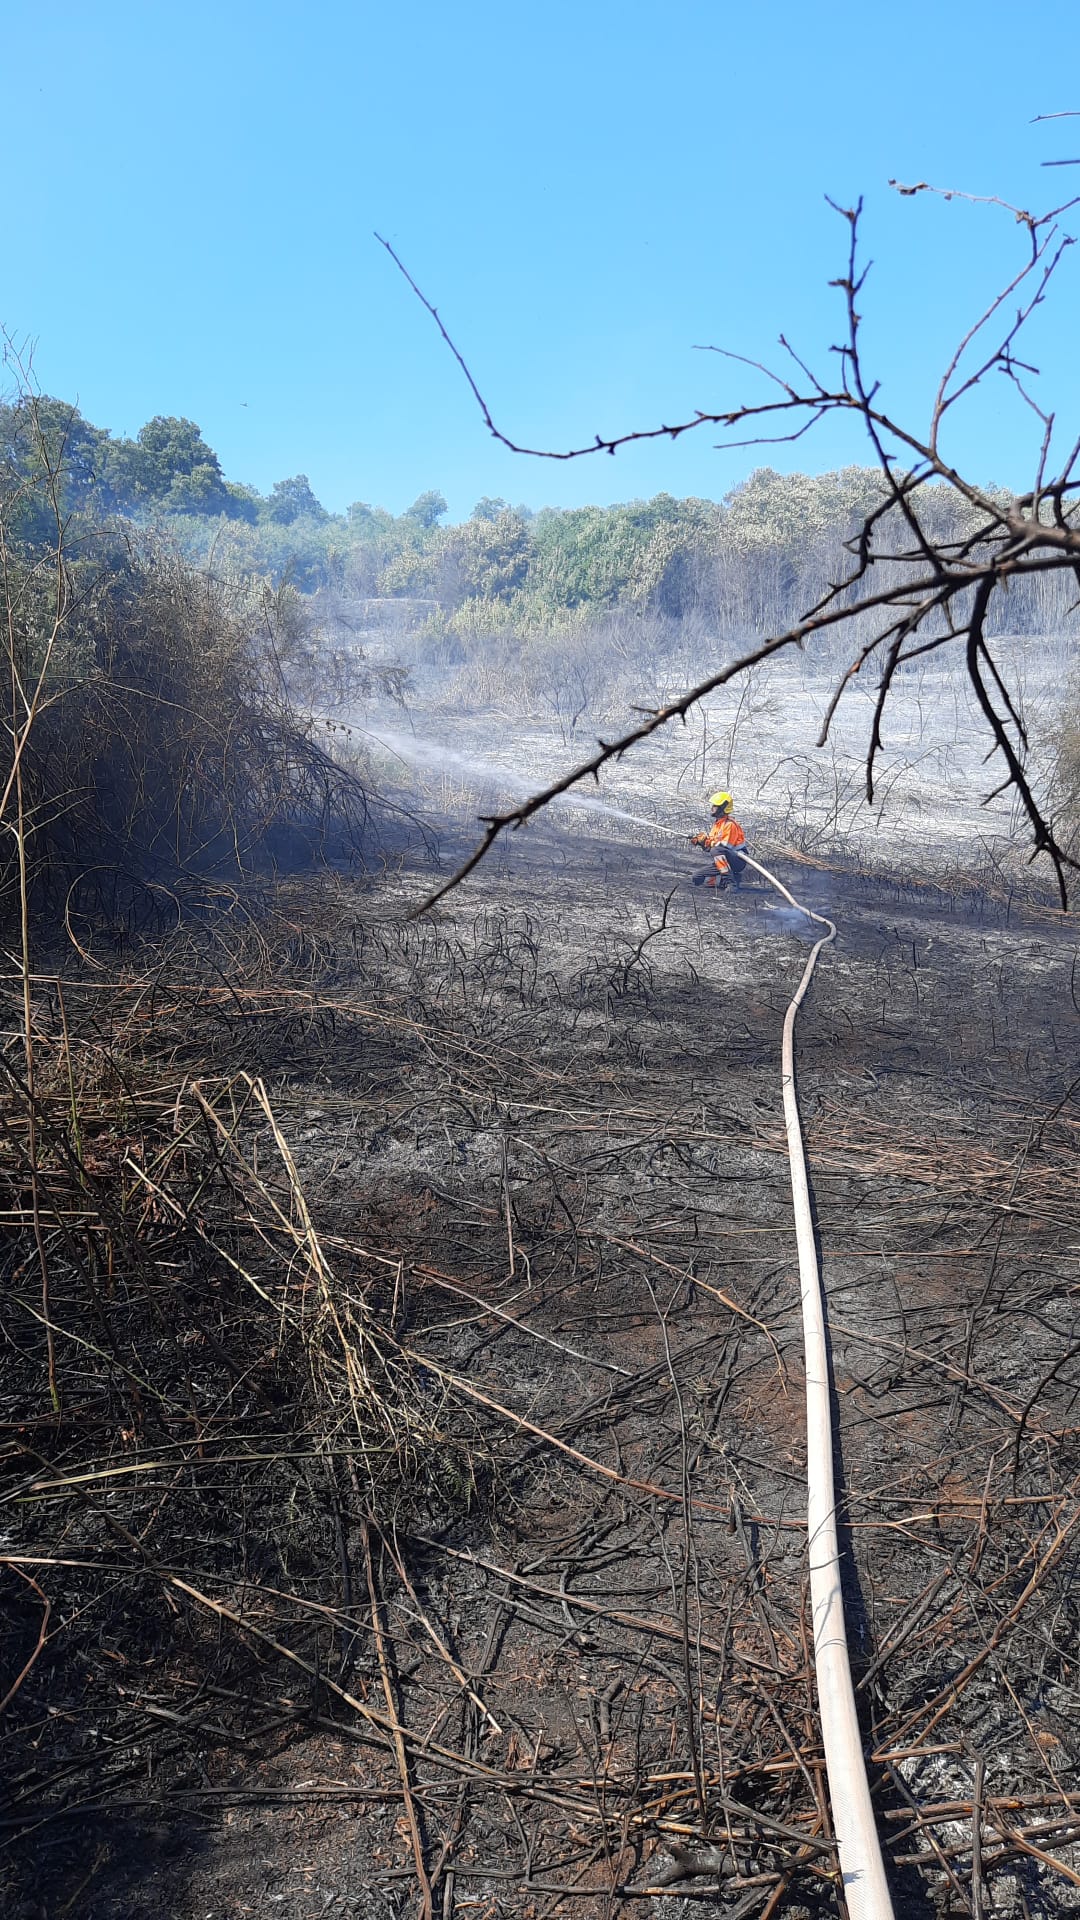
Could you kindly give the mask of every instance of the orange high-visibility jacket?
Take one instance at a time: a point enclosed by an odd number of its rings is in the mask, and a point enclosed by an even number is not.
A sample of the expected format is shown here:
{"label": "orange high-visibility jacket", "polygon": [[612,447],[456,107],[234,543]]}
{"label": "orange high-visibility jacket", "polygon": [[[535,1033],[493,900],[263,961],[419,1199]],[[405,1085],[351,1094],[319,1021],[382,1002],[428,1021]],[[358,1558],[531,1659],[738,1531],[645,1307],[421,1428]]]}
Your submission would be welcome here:
{"label": "orange high-visibility jacket", "polygon": [[742,828],[734,819],[724,818],[714,822],[709,830],[692,837],[692,843],[710,851],[723,847],[738,849],[746,844],[746,837]]}

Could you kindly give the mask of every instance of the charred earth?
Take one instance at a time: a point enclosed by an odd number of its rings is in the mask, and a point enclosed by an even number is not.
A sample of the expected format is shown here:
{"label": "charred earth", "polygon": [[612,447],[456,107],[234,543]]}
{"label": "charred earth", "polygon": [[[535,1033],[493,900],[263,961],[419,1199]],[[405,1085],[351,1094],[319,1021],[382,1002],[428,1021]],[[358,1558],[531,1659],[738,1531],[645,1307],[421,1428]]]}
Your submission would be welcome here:
{"label": "charred earth", "polygon": [[[803,925],[756,886],[732,900],[693,892],[684,856],[627,827],[584,821],[570,837],[543,822],[515,837],[428,918],[407,919],[431,883],[427,870],[291,884],[246,923],[38,983],[40,1182],[33,1188],[12,1092],[1,1150],[12,1246],[4,1321],[5,1909],[22,1920],[132,1916],[662,1915],[831,1913],[838,1902],[808,1641],[801,1328],[780,1103],[778,1033],[804,948]],[[853,1657],[886,1859],[899,1913],[1071,1912],[1080,1882],[1076,1575],[1080,1534],[1076,938],[1062,916],[1002,895],[804,855],[783,842],[770,855],[795,893],[840,923],[800,1023],[800,1083],[829,1299]],[[59,1412],[49,1405],[38,1235],[47,1261]]]}

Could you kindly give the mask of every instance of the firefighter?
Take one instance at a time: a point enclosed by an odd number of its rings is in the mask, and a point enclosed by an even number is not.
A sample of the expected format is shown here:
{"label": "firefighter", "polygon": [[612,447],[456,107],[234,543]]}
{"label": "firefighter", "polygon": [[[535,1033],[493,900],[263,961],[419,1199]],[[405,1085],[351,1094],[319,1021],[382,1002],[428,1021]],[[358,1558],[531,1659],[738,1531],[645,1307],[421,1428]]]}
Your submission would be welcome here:
{"label": "firefighter", "polygon": [[712,869],[695,876],[693,884],[721,890],[732,884],[737,889],[741,886],[746,864],[735,849],[746,847],[746,834],[733,816],[733,796],[727,791],[717,791],[710,796],[713,824],[708,830],[690,836],[690,843],[713,854]]}

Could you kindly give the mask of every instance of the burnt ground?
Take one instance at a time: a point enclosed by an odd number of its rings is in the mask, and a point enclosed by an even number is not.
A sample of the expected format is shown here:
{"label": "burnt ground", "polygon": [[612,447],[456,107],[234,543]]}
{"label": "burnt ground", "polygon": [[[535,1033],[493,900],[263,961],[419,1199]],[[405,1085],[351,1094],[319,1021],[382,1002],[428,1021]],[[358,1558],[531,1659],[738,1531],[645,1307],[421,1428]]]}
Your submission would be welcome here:
{"label": "burnt ground", "polygon": [[[1,1564],[11,1624],[0,1695],[12,1684],[3,1831],[7,1911],[26,1920],[357,1916],[794,1915],[838,1910],[808,1643],[801,1329],[777,1068],[782,1015],[808,946],[799,924],[756,888],[731,901],[694,893],[680,853],[533,827],[425,920],[405,922],[428,876],[329,880],[293,898],[268,980],[237,935],[245,966],[202,970],[169,1048],[145,1049],[147,1006],[180,1008],[191,956],[129,956],[101,1046],[144,1051],[122,1143],[115,1118],[81,1152],[93,1171],[122,1152],[162,1269],[172,1263],[186,1303],[101,1273],[80,1346],[61,1340],[64,1421],[50,1420],[31,1320],[7,1338],[12,1388]],[[799,1023],[799,1071],[828,1296],[844,1489],[850,1636],[881,1830],[901,1915],[1072,1912],[1080,1883],[1077,1542],[1080,1538],[1076,937],[1060,916],[776,856],[786,880],[840,923]],[[201,1114],[219,1175],[252,1211],[247,1252],[215,1226],[210,1173],[184,1218],[207,1258],[191,1264],[167,1174]],[[145,1351],[153,1330],[185,1356],[150,1376]],[[65,983],[68,1019],[101,988],[83,974]],[[73,1329],[76,1297],[58,1284],[53,1318]],[[238,1298],[259,1330],[241,1343]]]}

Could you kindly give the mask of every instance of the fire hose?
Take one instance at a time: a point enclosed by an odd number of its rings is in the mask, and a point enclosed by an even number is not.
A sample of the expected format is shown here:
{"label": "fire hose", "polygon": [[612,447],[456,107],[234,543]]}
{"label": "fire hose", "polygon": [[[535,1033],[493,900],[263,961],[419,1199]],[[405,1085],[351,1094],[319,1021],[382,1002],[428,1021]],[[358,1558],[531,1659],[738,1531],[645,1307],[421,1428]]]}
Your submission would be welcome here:
{"label": "fire hose", "polygon": [[[824,1296],[813,1220],[805,1148],[797,1098],[794,1062],[795,1023],[822,950],[836,939],[836,924],[801,904],[771,872],[739,848],[739,855],[799,912],[826,930],[814,943],[785,1016],[782,1040],[782,1092],[800,1278],[806,1377],[808,1547],[817,1690],[828,1785],[845,1899],[851,1920],[892,1920],[893,1910],[874,1818],[852,1680],[843,1603],[832,1432],[832,1381],[825,1327]],[[676,830],[660,826],[659,831],[685,838]],[[655,828],[657,823],[641,820],[638,824]]]}

